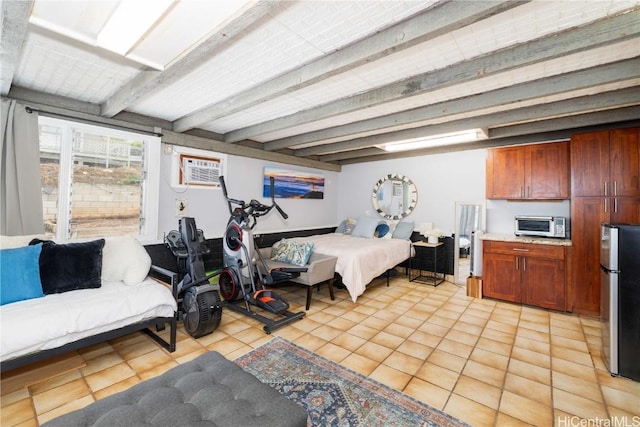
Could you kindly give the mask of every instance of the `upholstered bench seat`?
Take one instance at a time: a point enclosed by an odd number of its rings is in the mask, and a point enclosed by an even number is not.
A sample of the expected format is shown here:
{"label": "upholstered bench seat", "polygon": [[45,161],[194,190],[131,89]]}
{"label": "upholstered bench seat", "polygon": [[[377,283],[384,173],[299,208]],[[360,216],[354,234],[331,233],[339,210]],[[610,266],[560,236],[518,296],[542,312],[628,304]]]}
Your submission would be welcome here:
{"label": "upholstered bench seat", "polygon": [[[337,257],[313,252],[310,257],[306,265],[307,271],[302,273],[297,277],[290,280],[290,281],[307,287],[306,310],[309,310],[311,302],[313,290],[313,286],[319,286],[322,282],[327,282],[331,300],[335,300],[333,284],[335,273],[335,269],[337,261]],[[299,266],[272,260],[275,249],[275,244],[274,247],[263,248],[259,249],[266,263],[269,270],[291,267],[299,267]]]}
{"label": "upholstered bench seat", "polygon": [[180,426],[254,426],[259,427],[274,426],[307,426],[307,413],[304,408],[283,396],[273,388],[265,384],[216,352],[208,352],[191,361],[176,367],[159,376],[142,382],[124,391],[97,401],[80,410],[64,415],[44,424],[48,427],[97,426],[132,426],[155,425]]}

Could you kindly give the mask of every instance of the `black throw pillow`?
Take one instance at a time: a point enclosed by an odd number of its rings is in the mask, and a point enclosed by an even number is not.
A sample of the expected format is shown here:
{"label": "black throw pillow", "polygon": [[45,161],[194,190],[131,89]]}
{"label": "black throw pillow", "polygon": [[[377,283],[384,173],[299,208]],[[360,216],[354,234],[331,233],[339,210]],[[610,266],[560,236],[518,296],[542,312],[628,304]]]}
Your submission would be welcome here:
{"label": "black throw pillow", "polygon": [[42,249],[39,260],[40,274],[43,294],[63,293],[68,291],[101,287],[102,251],[105,243],[104,239],[87,242],[62,244],[57,244],[51,241],[45,241],[38,239],[33,239],[30,244],[43,243]]}

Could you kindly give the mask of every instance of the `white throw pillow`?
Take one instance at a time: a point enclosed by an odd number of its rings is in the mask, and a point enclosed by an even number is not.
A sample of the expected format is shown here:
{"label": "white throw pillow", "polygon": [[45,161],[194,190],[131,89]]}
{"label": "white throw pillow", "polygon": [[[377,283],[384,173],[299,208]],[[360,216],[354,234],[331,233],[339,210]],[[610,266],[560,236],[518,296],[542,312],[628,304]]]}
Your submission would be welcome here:
{"label": "white throw pillow", "polygon": [[103,251],[102,270],[101,279],[106,282],[121,281],[128,285],[135,285],[141,283],[148,275],[151,265],[151,259],[141,243],[133,236],[106,237]]}

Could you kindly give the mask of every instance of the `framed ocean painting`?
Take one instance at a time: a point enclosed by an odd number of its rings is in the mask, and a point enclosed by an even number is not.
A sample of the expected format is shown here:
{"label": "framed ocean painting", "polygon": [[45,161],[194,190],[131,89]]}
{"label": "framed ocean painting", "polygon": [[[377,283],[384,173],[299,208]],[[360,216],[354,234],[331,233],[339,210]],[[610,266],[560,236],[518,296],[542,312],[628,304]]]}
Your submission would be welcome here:
{"label": "framed ocean painting", "polygon": [[264,171],[263,186],[263,197],[267,198],[271,198],[270,187],[270,178],[274,176],[274,192],[276,198],[318,199],[324,199],[324,187],[325,179],[323,175],[309,173],[282,169],[269,167],[265,167]]}

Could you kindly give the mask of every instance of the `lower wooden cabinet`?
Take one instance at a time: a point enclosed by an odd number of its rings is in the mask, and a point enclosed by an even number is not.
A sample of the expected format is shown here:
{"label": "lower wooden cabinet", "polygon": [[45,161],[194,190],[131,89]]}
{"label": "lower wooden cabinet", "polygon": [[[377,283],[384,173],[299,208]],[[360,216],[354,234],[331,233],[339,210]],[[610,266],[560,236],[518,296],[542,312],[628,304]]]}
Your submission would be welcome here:
{"label": "lower wooden cabinet", "polygon": [[566,251],[564,246],[491,241],[483,241],[483,296],[562,311],[566,310],[566,280],[565,275]]}

